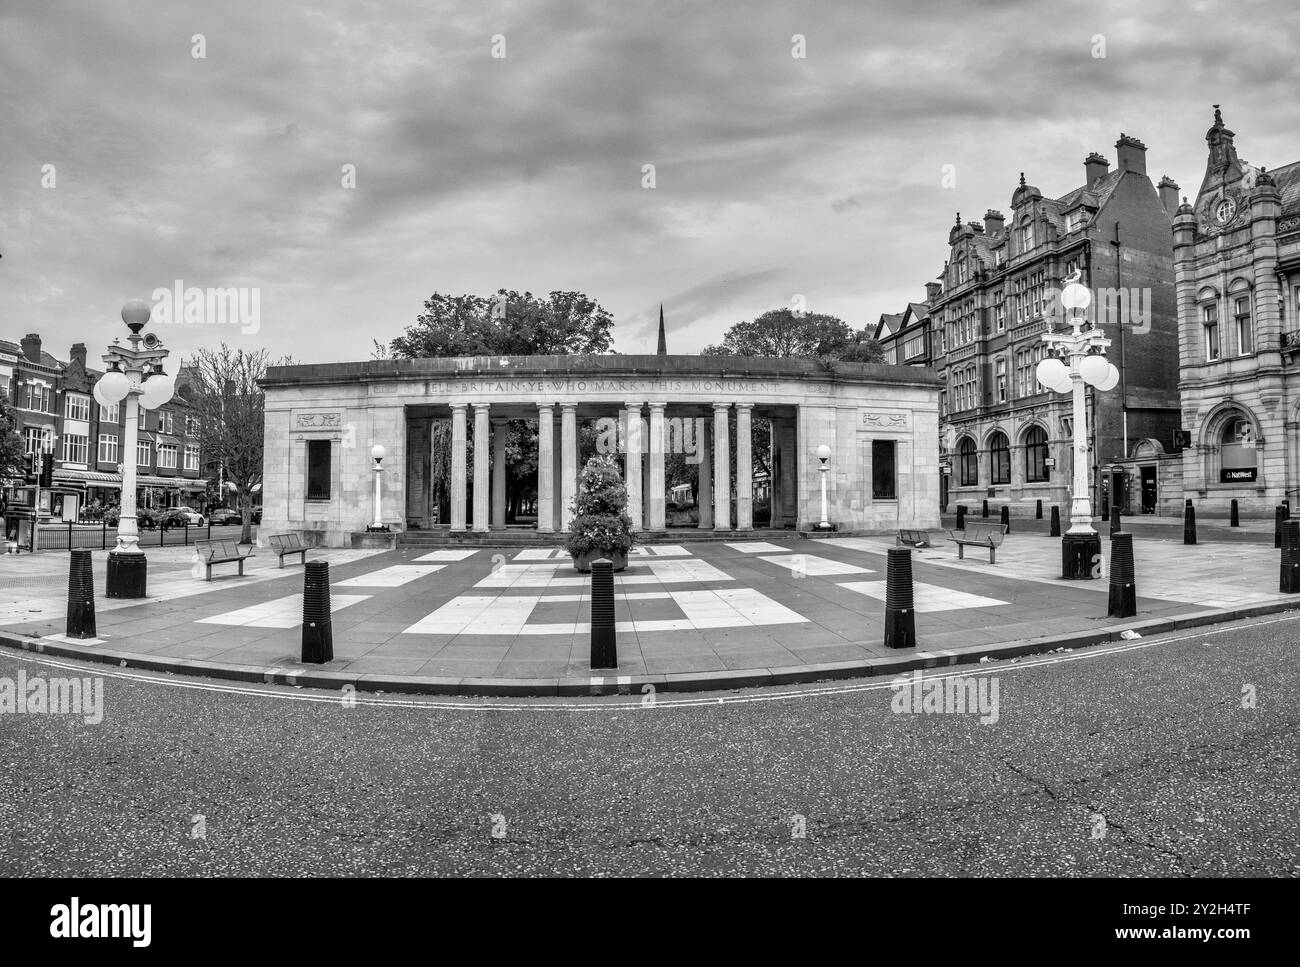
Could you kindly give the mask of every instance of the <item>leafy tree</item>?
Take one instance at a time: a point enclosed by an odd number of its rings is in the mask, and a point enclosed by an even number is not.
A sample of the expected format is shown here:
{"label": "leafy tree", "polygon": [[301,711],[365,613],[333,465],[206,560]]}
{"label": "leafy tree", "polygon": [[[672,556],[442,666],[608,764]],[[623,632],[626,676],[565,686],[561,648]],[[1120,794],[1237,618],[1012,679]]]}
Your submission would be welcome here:
{"label": "leafy tree", "polygon": [[782,308],[768,311],[752,320],[735,324],[725,333],[721,343],[704,347],[702,355],[720,355],[815,358],[824,361],[853,357],[854,361],[881,361],[884,355],[867,329],[856,333],[845,321],[833,316],[814,313],[796,314],[792,309]]}
{"label": "leafy tree", "polygon": [[25,472],[24,448],[22,439],[17,432],[17,421],[6,393],[0,391],[0,480],[4,480],[22,477]]}
{"label": "leafy tree", "polygon": [[223,342],[218,350],[200,349],[183,369],[184,378],[177,393],[190,403],[199,419],[200,443],[209,461],[220,470],[228,490],[233,491],[243,522],[241,542],[251,542],[251,520],[254,496],[262,488],[263,472],[264,394],[259,384],[269,365],[292,364],[289,358],[273,363],[267,350],[233,350]]}
{"label": "leafy tree", "polygon": [[[581,292],[554,291],[543,300],[530,293],[502,289],[490,297],[471,295],[452,296],[436,293],[427,300],[415,323],[385,347],[389,356],[408,359],[476,355],[608,354],[613,341],[613,319],[607,310]],[[385,348],[377,343],[378,356],[385,354]]]}

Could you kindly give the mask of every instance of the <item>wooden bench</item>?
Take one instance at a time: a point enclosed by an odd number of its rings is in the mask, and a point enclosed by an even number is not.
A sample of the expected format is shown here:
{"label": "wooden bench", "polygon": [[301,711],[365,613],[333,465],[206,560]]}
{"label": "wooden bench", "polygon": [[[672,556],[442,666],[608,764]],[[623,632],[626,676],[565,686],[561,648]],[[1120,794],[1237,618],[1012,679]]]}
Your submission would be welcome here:
{"label": "wooden bench", "polygon": [[283,568],[285,555],[300,554],[301,562],[305,567],[305,553],[308,548],[302,544],[298,534],[286,534],[284,535],[269,535],[268,540],[269,546],[277,555],[279,559],[279,567]]}
{"label": "wooden bench", "polygon": [[238,563],[238,570],[239,576],[243,576],[244,570],[244,562],[252,553],[241,553],[238,542],[230,540],[201,540],[195,542],[196,551],[205,567],[206,580],[211,581],[211,570],[214,565],[226,563]]}
{"label": "wooden bench", "polygon": [[963,530],[951,530],[947,532],[951,540],[958,545],[959,559],[964,559],[964,546],[975,546],[989,549],[990,564],[996,564],[995,555],[996,549],[1003,542],[1006,532],[1006,526],[1000,523],[994,524],[972,523],[968,522]]}
{"label": "wooden bench", "polygon": [[904,545],[921,548],[931,548],[932,544],[928,531],[917,529],[900,529],[896,538],[896,545]]}

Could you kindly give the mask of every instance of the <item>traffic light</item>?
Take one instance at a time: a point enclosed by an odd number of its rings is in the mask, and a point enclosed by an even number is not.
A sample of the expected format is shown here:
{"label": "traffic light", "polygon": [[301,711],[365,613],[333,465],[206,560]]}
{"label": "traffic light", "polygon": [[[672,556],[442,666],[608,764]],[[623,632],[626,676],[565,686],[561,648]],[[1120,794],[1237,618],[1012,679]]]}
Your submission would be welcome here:
{"label": "traffic light", "polygon": [[24,454],[24,466],[23,466],[25,481],[29,483],[36,483],[36,476],[35,455],[31,453]]}
{"label": "traffic light", "polygon": [[52,488],[53,454],[48,452],[41,455],[41,468],[40,473],[39,486],[43,488]]}

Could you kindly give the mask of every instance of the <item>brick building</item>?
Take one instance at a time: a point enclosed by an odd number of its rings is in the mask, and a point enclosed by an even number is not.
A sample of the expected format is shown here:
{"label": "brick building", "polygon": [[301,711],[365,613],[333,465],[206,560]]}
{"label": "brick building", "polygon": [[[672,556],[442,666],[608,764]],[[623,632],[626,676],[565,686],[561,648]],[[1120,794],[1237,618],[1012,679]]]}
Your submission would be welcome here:
{"label": "brick building", "polygon": [[1226,513],[1230,500],[1237,499],[1242,510],[1266,513],[1300,487],[1300,381],[1295,372],[1300,356],[1300,161],[1269,171],[1238,158],[1233,137],[1216,104],[1213,124],[1206,133],[1208,155],[1203,179],[1194,203],[1179,206],[1173,225],[1177,298],[1180,326],[1182,426],[1189,431],[1191,446],[1182,453],[1186,496],[1211,513]]}
{"label": "brick building", "polygon": [[1051,328],[1066,328],[1058,294],[1066,278],[1075,273],[1095,295],[1090,317],[1113,342],[1107,356],[1121,372],[1120,386],[1107,393],[1086,389],[1093,500],[1110,501],[1112,469],[1115,491],[1129,512],[1170,510],[1181,501],[1181,478],[1175,471],[1162,486],[1160,467],[1167,465],[1179,419],[1177,352],[1178,330],[1174,296],[1170,219],[1177,202],[1177,186],[1166,177],[1154,186],[1147,173],[1145,144],[1123,134],[1116,143],[1117,167],[1095,152],[1084,160],[1084,184],[1059,197],[1049,199],[1022,177],[1012,196],[1010,216],[989,209],[982,222],[958,222],[949,233],[950,256],[941,277],[942,289],[929,302],[929,314],[938,345],[937,366],[946,386],[941,394],[941,448],[949,502],[977,505],[984,497],[1021,515],[1033,513],[1035,500],[1068,507],[1073,471],[1071,397],[1050,392],[1037,382],[1036,367],[1043,357],[1042,335]]}
{"label": "brick building", "polygon": [[[10,512],[37,512],[42,519],[73,520],[84,518],[88,504],[115,505],[119,502],[125,405],[105,409],[93,402],[93,388],[102,372],[88,366],[86,345],[73,344],[65,362],[44,351],[39,334],[28,334],[17,344],[0,340],[0,387],[9,397],[26,453],[37,455],[53,455],[52,487],[38,489],[21,480],[3,481]],[[201,509],[207,484],[203,476],[198,422],[190,405],[179,395],[156,411],[140,411],[137,463],[140,505],[154,510],[186,504]]]}

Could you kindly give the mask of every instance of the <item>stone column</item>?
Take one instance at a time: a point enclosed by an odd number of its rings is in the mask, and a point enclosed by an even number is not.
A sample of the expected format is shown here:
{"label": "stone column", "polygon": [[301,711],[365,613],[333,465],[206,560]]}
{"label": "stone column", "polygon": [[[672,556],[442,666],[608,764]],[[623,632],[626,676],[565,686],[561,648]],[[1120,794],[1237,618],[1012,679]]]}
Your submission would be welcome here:
{"label": "stone column", "polygon": [[573,516],[572,509],[572,500],[576,496],[578,471],[577,462],[577,449],[576,404],[562,404],[561,433],[561,518],[564,531],[570,530]]}
{"label": "stone column", "polygon": [[507,419],[494,417],[491,421],[492,431],[492,491],[491,523],[493,527],[505,528],[506,524],[506,449],[508,426]]}
{"label": "stone column", "polygon": [[463,532],[466,528],[465,516],[467,491],[467,444],[466,403],[451,404],[452,416],[452,445],[450,477],[450,530]]}
{"label": "stone column", "polygon": [[541,404],[538,408],[538,464],[537,487],[538,498],[537,517],[537,528],[539,532],[553,533],[555,529],[555,514],[553,489],[554,463],[553,429],[554,425],[554,407],[549,404]]}
{"label": "stone column", "polygon": [[641,412],[641,402],[629,402],[626,411],[627,430],[626,439],[625,472],[624,476],[628,497],[628,513],[632,523],[631,527],[632,531],[640,531],[643,527],[642,467]]}
{"label": "stone column", "polygon": [[649,496],[649,529],[654,530],[662,530],[666,528],[665,483],[665,452],[664,423],[665,403],[650,403],[650,407]]}
{"label": "stone column", "polygon": [[730,482],[730,453],[728,417],[729,403],[714,403],[714,431],[713,435],[714,455],[714,472],[713,477],[714,499],[714,530],[731,531]]}
{"label": "stone column", "polygon": [[561,421],[557,420],[553,426],[552,450],[553,454],[552,525],[554,531],[562,531],[565,526],[563,507],[562,439],[561,426]]}
{"label": "stone column", "polygon": [[698,515],[698,527],[702,529],[711,529],[713,525],[712,460],[709,443],[708,420],[703,418],[699,423],[699,438],[697,444],[697,453],[699,458],[698,469],[697,507]]}
{"label": "stone column", "polygon": [[753,506],[751,413],[753,404],[747,403],[736,403],[737,423],[736,486],[737,490],[736,512],[737,530],[753,530]]}
{"label": "stone column", "polygon": [[475,446],[473,487],[472,530],[479,532],[489,532],[489,499],[490,493],[489,470],[490,445],[489,438],[489,404],[474,404],[474,442]]}

